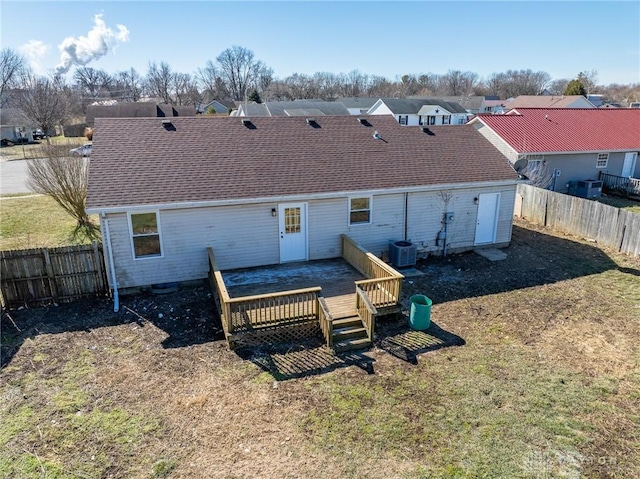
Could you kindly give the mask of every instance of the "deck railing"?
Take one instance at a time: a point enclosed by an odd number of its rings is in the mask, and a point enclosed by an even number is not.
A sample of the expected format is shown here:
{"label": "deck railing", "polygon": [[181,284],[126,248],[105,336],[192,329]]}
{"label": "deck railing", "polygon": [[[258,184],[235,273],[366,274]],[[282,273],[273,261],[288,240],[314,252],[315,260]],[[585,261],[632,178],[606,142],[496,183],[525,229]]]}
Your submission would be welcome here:
{"label": "deck railing", "polygon": [[627,177],[623,177],[602,172],[600,172],[600,179],[603,183],[603,189],[629,195],[640,196],[640,179]]}
{"label": "deck railing", "polygon": [[400,297],[402,282],[404,276],[371,253],[367,251],[350,238],[343,234],[342,237],[342,257],[357,270],[368,279],[356,281],[356,287],[360,287],[369,297],[374,306],[378,308],[397,305]]}
{"label": "deck railing", "polygon": [[331,348],[333,345],[333,318],[331,314],[324,298],[322,297],[318,297],[318,317],[322,333],[328,347]]}
{"label": "deck railing", "polygon": [[221,272],[218,268],[212,248],[208,248],[210,275],[214,292],[214,298],[221,317],[223,328],[227,335],[241,331],[245,331],[254,328],[285,325],[305,321],[313,321],[318,320],[318,297],[321,291],[320,287],[308,288],[281,292],[231,298],[228,293]]}
{"label": "deck railing", "polygon": [[377,309],[375,308],[366,292],[357,286],[356,289],[356,307],[359,316],[367,332],[369,341],[374,341],[375,321],[377,313]]}

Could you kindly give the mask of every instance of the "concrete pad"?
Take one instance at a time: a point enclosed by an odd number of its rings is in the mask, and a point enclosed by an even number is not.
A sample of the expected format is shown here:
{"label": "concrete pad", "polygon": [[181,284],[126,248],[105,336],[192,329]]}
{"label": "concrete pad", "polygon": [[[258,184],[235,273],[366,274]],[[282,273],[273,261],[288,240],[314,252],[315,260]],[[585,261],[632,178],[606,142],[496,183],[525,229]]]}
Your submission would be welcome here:
{"label": "concrete pad", "polygon": [[499,249],[493,248],[487,248],[485,249],[475,249],[474,252],[479,255],[493,262],[496,261],[504,260],[507,258],[507,254]]}
{"label": "concrete pad", "polygon": [[415,268],[411,267],[412,268],[395,268],[396,270],[405,276],[405,278],[409,278],[423,276],[425,273]]}

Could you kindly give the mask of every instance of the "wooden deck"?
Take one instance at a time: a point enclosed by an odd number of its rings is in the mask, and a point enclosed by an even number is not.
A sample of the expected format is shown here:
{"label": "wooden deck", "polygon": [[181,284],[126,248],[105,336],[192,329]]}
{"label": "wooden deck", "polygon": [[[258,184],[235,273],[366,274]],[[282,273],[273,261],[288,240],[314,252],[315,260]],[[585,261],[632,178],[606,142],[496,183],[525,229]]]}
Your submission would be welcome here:
{"label": "wooden deck", "polygon": [[364,249],[346,235],[341,235],[342,245],[342,257],[334,259],[285,264],[227,271],[222,271],[218,268],[213,249],[208,247],[211,289],[230,348],[241,344],[248,345],[263,342],[268,336],[279,341],[294,341],[320,332],[329,347],[339,352],[366,347],[372,344],[377,316],[399,311],[403,275]]}
{"label": "wooden deck", "polygon": [[356,314],[355,281],[367,279],[342,258],[333,259],[291,263],[252,268],[223,271],[222,275],[229,294],[232,298],[236,297],[257,295],[288,291],[294,289],[304,289],[318,286],[322,288],[322,294],[332,315],[336,319]]}

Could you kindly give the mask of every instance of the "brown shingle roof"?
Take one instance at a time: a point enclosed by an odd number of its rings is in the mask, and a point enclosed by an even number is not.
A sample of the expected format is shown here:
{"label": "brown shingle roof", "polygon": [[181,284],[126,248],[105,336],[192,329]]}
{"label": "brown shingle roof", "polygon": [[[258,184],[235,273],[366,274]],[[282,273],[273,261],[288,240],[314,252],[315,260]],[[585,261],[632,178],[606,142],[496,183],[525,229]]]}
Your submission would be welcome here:
{"label": "brown shingle roof", "polygon": [[[419,128],[400,126],[392,116],[369,116],[367,127],[351,116],[325,116],[316,118],[316,125],[309,125],[304,117],[251,118],[252,127],[244,126],[240,117],[171,117],[172,126],[166,129],[159,118],[97,118],[90,169],[87,208],[94,209],[142,205],[258,198],[411,187],[440,184],[511,180],[518,179],[504,156],[471,126],[449,126],[431,127],[432,136]],[[372,138],[375,131],[380,133],[382,140]]]}

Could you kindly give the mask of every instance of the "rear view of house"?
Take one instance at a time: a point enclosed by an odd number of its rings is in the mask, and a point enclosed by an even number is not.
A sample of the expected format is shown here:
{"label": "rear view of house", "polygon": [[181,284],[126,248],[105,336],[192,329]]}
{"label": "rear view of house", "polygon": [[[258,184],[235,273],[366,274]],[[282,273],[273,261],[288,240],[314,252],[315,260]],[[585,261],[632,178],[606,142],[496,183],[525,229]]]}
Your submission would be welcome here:
{"label": "rear view of house", "polygon": [[[390,241],[411,240],[421,254],[439,254],[445,246],[451,251],[461,251],[483,245],[508,245],[511,235],[511,222],[517,177],[504,156],[471,126],[452,126],[425,128],[402,128],[391,116],[345,117],[236,118],[200,117],[96,119],[95,153],[91,160],[87,206],[89,213],[100,214],[109,263],[113,266],[115,287],[124,288],[205,278],[208,272],[207,247],[213,247],[221,270],[282,263],[340,257],[341,237],[344,233],[377,256],[386,256]],[[446,239],[442,233],[445,213],[449,214]]]}

